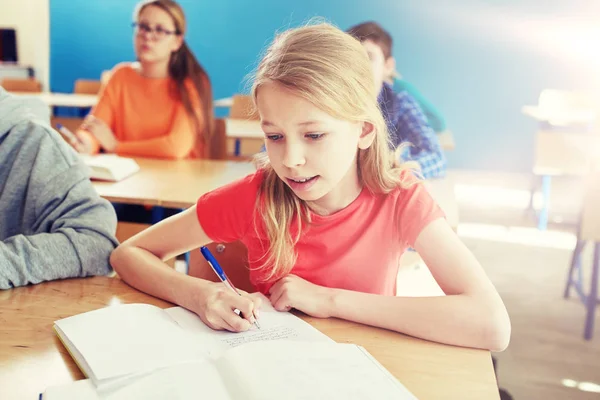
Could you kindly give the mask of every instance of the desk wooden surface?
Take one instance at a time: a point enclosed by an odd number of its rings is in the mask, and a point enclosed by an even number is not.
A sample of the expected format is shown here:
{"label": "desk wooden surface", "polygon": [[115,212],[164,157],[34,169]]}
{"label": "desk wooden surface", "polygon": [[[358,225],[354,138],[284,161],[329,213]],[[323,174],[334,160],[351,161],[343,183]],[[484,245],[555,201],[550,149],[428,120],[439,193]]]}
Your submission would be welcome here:
{"label": "desk wooden surface", "polygon": [[[93,181],[93,185],[99,195],[112,202],[180,208],[187,208],[194,204],[201,195],[256,171],[252,163],[224,161],[196,160],[185,160],[171,161],[165,160],[136,158],[141,170],[129,177],[119,182],[111,182]],[[425,185],[444,212],[451,227],[456,230],[459,222],[458,206],[456,201],[453,182],[448,178],[425,181]]]}
{"label": "desk wooden surface", "polygon": [[[25,96],[36,97],[40,99],[50,106],[82,107],[83,108],[92,107],[97,103],[98,99],[97,95],[71,93],[59,93],[43,92],[39,93],[23,92],[13,92],[11,93],[20,96]],[[214,107],[231,107],[232,103],[232,98],[223,98],[214,100]]]}
{"label": "desk wooden surface", "polygon": [[92,107],[98,102],[98,95],[68,93],[55,93],[45,92],[37,93],[13,92],[13,94],[20,96],[34,97],[40,99],[49,106],[57,106],[76,107],[85,108]]}
{"label": "desk wooden surface", "polygon": [[227,161],[195,160],[167,160],[136,158],[141,170],[120,182],[109,182],[93,181],[93,185],[99,195],[112,202],[116,202],[178,208],[187,208],[194,204],[201,195],[256,171],[252,163]]}
{"label": "desk wooden surface", "polygon": [[232,106],[233,104],[233,98],[231,97],[227,97],[229,98],[223,98],[214,100],[213,105],[217,108],[228,108]]}
{"label": "desk wooden surface", "polygon": [[[59,319],[100,308],[123,303],[147,303],[167,308],[169,304],[133,289],[117,278],[97,277],[92,278],[57,281],[0,292],[0,393],[2,399],[34,399],[49,386],[64,384],[84,378],[53,331],[53,322]],[[306,321],[338,342],[356,343],[362,345],[411,391],[421,400],[434,399],[499,399],[498,390],[489,352],[443,345],[409,337],[393,332],[335,319],[318,319],[299,315]]]}
{"label": "desk wooden surface", "polygon": [[[264,139],[264,133],[260,125],[260,121],[256,120],[248,120],[232,118],[225,118],[226,130],[226,135],[231,138],[244,139]],[[438,136],[442,149],[448,151],[455,149],[455,143],[453,135],[451,131],[445,131],[438,134]]]}

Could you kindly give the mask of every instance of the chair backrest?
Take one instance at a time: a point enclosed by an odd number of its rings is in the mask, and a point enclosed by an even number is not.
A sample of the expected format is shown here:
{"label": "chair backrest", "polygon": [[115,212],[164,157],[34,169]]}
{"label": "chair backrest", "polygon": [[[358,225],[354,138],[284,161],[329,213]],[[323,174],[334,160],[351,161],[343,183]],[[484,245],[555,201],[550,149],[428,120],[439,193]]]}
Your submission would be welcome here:
{"label": "chair backrest", "polygon": [[101,81],[93,80],[89,80],[79,79],[75,81],[74,89],[74,93],[79,94],[90,94],[95,95],[99,93],[101,86]]}
{"label": "chair backrest", "polygon": [[583,209],[582,208],[580,231],[579,239],[582,240],[600,241],[600,169],[597,169],[588,175],[586,185],[586,192],[584,196]]}
{"label": "chair backrest", "polygon": [[[248,292],[252,292],[256,290],[250,282],[249,275],[247,248],[240,242],[222,244],[212,243],[207,246],[211,252],[215,257],[233,284],[238,288]],[[191,253],[188,275],[216,282],[220,281],[217,276],[198,250]]]}
{"label": "chair backrest", "polygon": [[38,93],[42,91],[42,86],[40,82],[35,79],[30,78],[30,79],[5,78],[0,81],[0,85],[6,90],[10,92],[27,92]]}
{"label": "chair backrest", "polygon": [[207,158],[214,160],[224,160],[228,159],[227,152],[227,147],[226,126],[224,120],[215,118],[214,123],[213,134],[212,134],[210,147],[207,151]]}
{"label": "chair backrest", "polygon": [[254,106],[251,96],[245,95],[234,95],[232,98],[232,105],[230,111],[229,118],[241,119],[259,120],[259,115]]}

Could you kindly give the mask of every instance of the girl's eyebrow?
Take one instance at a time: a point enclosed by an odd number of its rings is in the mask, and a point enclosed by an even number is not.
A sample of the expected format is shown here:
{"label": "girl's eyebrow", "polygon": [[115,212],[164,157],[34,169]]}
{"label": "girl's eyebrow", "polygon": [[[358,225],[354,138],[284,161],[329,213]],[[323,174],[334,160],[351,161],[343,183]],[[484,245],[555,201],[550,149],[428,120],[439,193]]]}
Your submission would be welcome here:
{"label": "girl's eyebrow", "polygon": [[[308,120],[310,121],[305,121],[297,124],[298,126],[302,126],[315,125],[320,123],[320,121]],[[265,127],[270,127],[275,126],[277,125],[269,121],[263,120],[261,123],[261,125]]]}

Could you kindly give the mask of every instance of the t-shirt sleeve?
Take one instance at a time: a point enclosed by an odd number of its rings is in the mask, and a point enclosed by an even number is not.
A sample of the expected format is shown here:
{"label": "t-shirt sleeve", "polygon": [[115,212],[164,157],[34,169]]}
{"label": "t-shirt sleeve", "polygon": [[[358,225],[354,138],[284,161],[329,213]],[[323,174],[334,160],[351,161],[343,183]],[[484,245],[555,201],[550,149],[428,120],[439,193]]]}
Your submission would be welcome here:
{"label": "t-shirt sleeve", "polygon": [[259,188],[263,178],[263,174],[260,170],[255,173],[205,194],[198,199],[196,212],[199,222],[204,231],[212,241],[217,242],[230,243],[241,239],[252,226],[254,219]]}
{"label": "t-shirt sleeve", "polygon": [[401,241],[408,246],[413,247],[419,235],[426,226],[433,221],[439,218],[445,218],[445,214],[431,196],[424,184],[414,177],[409,177],[408,182],[413,181],[412,185],[399,191],[396,216],[397,215]]}
{"label": "t-shirt sleeve", "polygon": [[126,75],[125,70],[126,63],[121,63],[114,67],[107,83],[103,85],[100,91],[97,104],[91,109],[91,114],[105,122],[109,126],[111,130],[115,131],[115,111],[119,106],[116,100],[118,96],[118,88],[122,83]]}

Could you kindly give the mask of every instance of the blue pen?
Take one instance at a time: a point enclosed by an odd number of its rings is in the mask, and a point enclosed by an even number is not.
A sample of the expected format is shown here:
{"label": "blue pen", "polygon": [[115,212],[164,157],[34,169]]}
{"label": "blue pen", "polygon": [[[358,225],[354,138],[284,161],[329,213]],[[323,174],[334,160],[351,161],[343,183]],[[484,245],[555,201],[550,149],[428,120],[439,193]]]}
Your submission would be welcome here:
{"label": "blue pen", "polygon": [[[236,293],[241,296],[241,294],[231,283],[227,277],[224,271],[218,262],[213,255],[206,246],[201,246],[200,250],[203,256],[225,286]],[[254,325],[259,329],[261,328],[255,316]],[[241,314],[239,310],[235,308],[234,312],[239,315]]]}

